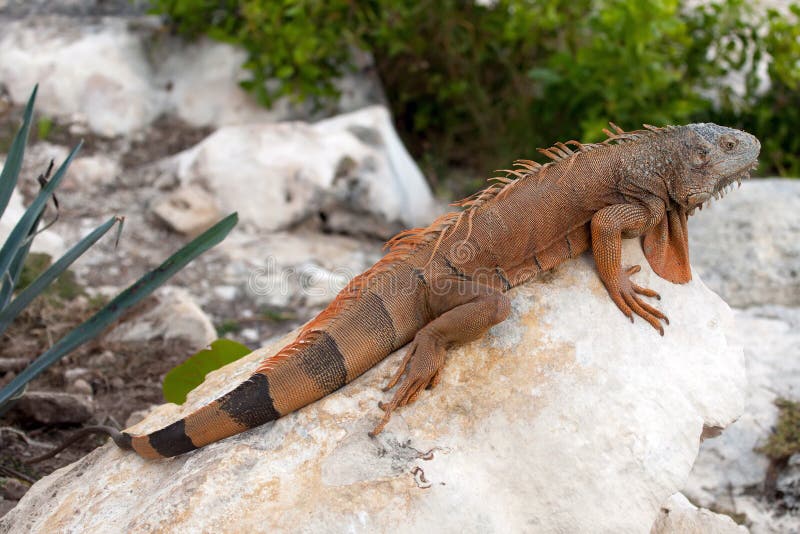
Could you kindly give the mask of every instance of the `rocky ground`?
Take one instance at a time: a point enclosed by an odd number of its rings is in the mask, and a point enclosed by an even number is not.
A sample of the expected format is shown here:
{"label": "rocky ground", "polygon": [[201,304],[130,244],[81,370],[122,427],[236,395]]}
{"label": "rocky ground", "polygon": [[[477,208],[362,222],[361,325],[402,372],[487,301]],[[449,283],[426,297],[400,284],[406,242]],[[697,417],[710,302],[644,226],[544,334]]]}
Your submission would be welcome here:
{"label": "rocky ground", "polygon": [[[353,276],[380,258],[382,241],[399,229],[429,222],[441,209],[391,126],[366,57],[360,74],[341,81],[342,99],[321,114],[285,101],[269,112],[258,107],[237,87],[241,52],[207,41],[186,44],[166,32],[157,19],[143,16],[140,2],[0,2],[0,95],[0,149],[5,149],[33,83],[40,83],[35,133],[16,198],[0,225],[0,240],[37,189],[35,178],[54,158],[58,163],[81,138],[85,145],[59,192],[59,222],[36,240],[35,251],[56,255],[110,215],[125,215],[125,228],[117,248],[108,237],[77,263],[61,294],[33,306],[1,342],[0,384],[5,383],[30,359],[112,296],[226,213],[237,209],[242,221],[225,242],[190,265],[160,291],[103,336],[63,360],[31,385],[31,396],[0,419],[0,515],[14,507],[33,481],[78,459],[104,441],[90,440],[33,469],[20,462],[44,451],[84,424],[105,423],[128,427],[163,400],[160,387],[164,373],[220,334],[254,347],[263,347],[312,316]],[[698,506],[727,514],[754,532],[800,532],[798,513],[800,456],[776,464],[755,449],[765,444],[778,420],[777,397],[800,400],[797,332],[800,325],[800,182],[776,180],[751,183],[690,221],[694,271],[735,308],[726,343],[743,347],[749,377],[745,414],[719,437],[706,440],[686,483],[698,436],[683,426],[680,455],[666,445],[671,421],[694,411],[660,412],[653,426],[636,434],[620,427],[599,441],[629,440],[633,464],[646,469],[627,481],[640,514],[628,518],[643,526],[646,513],[660,514],[652,531],[741,532],[741,528]],[[389,476],[389,485],[405,484],[410,472],[415,486],[449,480],[468,465],[477,465],[472,450],[451,455],[466,462],[418,472],[407,447],[387,444],[403,462],[376,463],[358,480]],[[736,370],[735,349],[729,350],[730,363],[716,359],[718,367],[668,368],[682,376],[692,368],[725,399],[727,419],[735,417],[730,398],[745,394],[743,387],[726,390],[716,376]],[[581,490],[589,503],[587,484],[555,484],[536,490],[537,496],[562,488],[547,506],[584,506],[563,496]],[[541,331],[532,342],[543,365],[539,378],[564,371],[545,357],[554,335]],[[358,385],[361,397],[351,415],[371,412],[376,380]],[[66,472],[66,483],[100,458],[120,459],[107,447]],[[269,432],[242,437],[257,451],[272,444]],[[418,412],[425,440],[459,443],[460,436],[433,435]],[[522,330],[495,331],[492,343],[508,342]],[[470,495],[455,492],[437,498],[438,507]],[[566,445],[557,441],[535,453],[549,457]],[[336,443],[323,441],[315,454],[335,453]],[[686,308],[686,317],[711,305],[705,301]],[[172,418],[175,408],[161,408],[158,417]],[[677,320],[681,297],[669,301]],[[329,479],[353,476],[323,469]],[[690,386],[692,403],[706,397]],[[655,366],[627,379],[644,380]],[[634,411],[636,394],[621,403]],[[502,527],[490,508],[486,521]],[[501,364],[497,383],[510,378]],[[341,399],[320,411],[340,410]],[[361,415],[344,426],[367,424]],[[709,411],[700,410],[711,433]],[[35,507],[43,490],[28,499]],[[532,488],[512,486],[524,496]],[[460,385],[461,370],[449,377]],[[50,477],[41,487],[60,484]],[[294,419],[285,425],[310,426]],[[505,481],[488,492],[510,487]],[[533,389],[534,405],[543,393]],[[349,442],[356,452],[366,444]],[[570,370],[587,363],[579,358]]]}

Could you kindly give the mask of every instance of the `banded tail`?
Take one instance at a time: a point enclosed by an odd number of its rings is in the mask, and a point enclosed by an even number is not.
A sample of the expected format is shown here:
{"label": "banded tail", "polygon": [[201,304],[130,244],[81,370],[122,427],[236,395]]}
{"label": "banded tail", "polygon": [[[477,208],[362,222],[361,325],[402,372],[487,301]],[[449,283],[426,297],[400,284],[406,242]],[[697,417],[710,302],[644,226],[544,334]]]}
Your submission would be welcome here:
{"label": "banded tail", "polygon": [[[375,272],[381,265],[381,261],[373,269],[354,279],[324,311],[302,329],[296,340],[262,363],[249,379],[218,399],[166,427],[146,435],[122,434],[123,440],[114,441],[123,448],[131,448],[142,457],[152,459],[176,456],[277,419],[322,398],[355,379],[391,353],[411,340],[413,336],[430,318],[408,311],[422,309],[423,292],[419,290],[421,282],[411,267],[402,263],[393,265],[391,272]],[[370,282],[369,289],[364,284],[368,277]]]}

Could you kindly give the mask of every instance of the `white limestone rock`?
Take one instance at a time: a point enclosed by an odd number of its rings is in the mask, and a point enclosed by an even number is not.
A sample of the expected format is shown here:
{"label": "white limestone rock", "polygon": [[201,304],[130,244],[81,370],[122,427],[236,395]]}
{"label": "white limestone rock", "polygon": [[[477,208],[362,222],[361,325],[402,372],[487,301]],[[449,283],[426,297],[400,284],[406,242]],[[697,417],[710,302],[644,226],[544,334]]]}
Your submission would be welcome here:
{"label": "white limestone rock", "polygon": [[744,347],[748,379],[745,413],[719,436],[703,442],[699,455],[684,491],[693,501],[705,506],[746,514],[752,533],[757,534],[778,531],[800,531],[800,514],[780,514],[758,498],[769,468],[769,460],[755,449],[765,444],[777,420],[778,410],[774,403],[777,398],[800,399],[800,308],[769,306],[735,311],[735,328],[731,334],[732,341]]}
{"label": "white limestone rock", "polygon": [[725,197],[722,201],[712,203],[711,208],[691,217],[689,234],[692,265],[712,289],[720,294],[730,305],[740,307],[770,304],[800,307],[800,181],[788,179],[760,179],[745,182],[739,190]]}
{"label": "white limestone rock", "polygon": [[173,38],[156,49],[161,58],[157,63],[156,84],[161,87],[169,87],[165,109],[194,126],[221,126],[233,124],[275,122],[288,119],[298,114],[297,109],[289,104],[286,99],[281,99],[269,110],[260,105],[239,86],[238,82],[249,77],[241,67],[247,57],[247,51],[229,44],[216,42],[206,38],[189,41]]}
{"label": "white limestone rock", "polygon": [[163,96],[154,91],[152,80],[153,73],[140,38],[130,32],[125,19],[108,18],[97,24],[75,25],[75,19],[58,17],[40,17],[6,22],[0,40],[0,78],[7,87],[14,102],[25,103],[35,83],[41,84],[37,101],[37,111],[46,115],[63,117],[77,115],[85,118],[92,131],[107,136],[126,134],[145,127],[161,112]]}
{"label": "white limestone rock", "polygon": [[268,231],[284,228],[315,213],[325,200],[335,198],[353,211],[374,214],[388,221],[398,221],[407,227],[428,223],[438,209],[423,176],[394,131],[388,111],[379,105],[312,124],[300,122],[230,126],[219,129],[197,145],[161,163],[164,169],[173,169],[183,184],[204,183],[218,201],[223,212],[237,210],[243,223]]}
{"label": "white limestone rock", "polygon": [[[482,339],[450,352],[441,384],[395,415],[383,434],[372,440],[367,433],[381,416],[376,402],[388,396],[379,389],[400,362],[402,350],[336,394],[280,420],[175,459],[151,463],[109,445],[37,482],[0,524],[0,532],[104,531],[171,532],[227,531],[312,532],[615,532],[648,532],[658,518],[662,504],[682,486],[694,460],[703,426],[725,426],[742,412],[744,380],[743,352],[726,337],[732,321],[731,310],[698,280],[678,287],[656,277],[647,267],[636,241],[625,245],[626,262],[644,265],[636,280],[659,291],[672,322],[663,338],[641,320],[632,325],[610,302],[588,255],[565,265],[544,279],[512,291],[513,315]],[[133,430],[155,430],[223,393],[248,376],[262,358],[276,351],[276,343],[209,375],[184,406],[162,405]]]}
{"label": "white limestone rock", "polygon": [[106,335],[107,340],[113,342],[145,342],[161,339],[165,340],[180,339],[190,342],[191,347],[199,350],[217,339],[216,331],[211,321],[186,290],[172,286],[168,286],[157,291],[158,303],[150,309],[130,320],[123,322]]}
{"label": "white limestone rock", "polygon": [[750,531],[744,526],[736,524],[730,517],[697,507],[691,504],[685,496],[680,493],[675,493],[662,508],[660,516],[654,525],[650,534],[746,534]]}
{"label": "white limestone rock", "polygon": [[[270,109],[265,108],[239,86],[239,81],[251,78],[242,66],[248,54],[242,49],[207,39],[189,41],[169,35],[158,18],[145,16],[125,17],[81,18],[56,15],[39,15],[5,22],[0,40],[0,80],[8,88],[12,101],[18,104],[25,103],[34,85],[40,83],[37,111],[86,126],[93,132],[105,136],[130,135],[142,130],[161,114],[172,114],[192,125],[217,127],[234,124],[259,123],[314,116],[311,104],[296,104],[285,98],[278,99]],[[325,113],[347,112],[382,101],[380,85],[369,73],[371,58],[358,52],[354,58],[358,71],[334,82],[342,93],[338,101],[329,102]]]}

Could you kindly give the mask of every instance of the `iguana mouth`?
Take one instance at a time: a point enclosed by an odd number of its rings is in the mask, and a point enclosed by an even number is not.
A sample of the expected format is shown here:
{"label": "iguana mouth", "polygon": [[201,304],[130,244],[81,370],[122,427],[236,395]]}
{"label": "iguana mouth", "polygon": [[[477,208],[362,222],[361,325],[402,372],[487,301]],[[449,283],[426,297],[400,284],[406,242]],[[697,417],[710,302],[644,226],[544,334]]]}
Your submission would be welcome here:
{"label": "iguana mouth", "polygon": [[733,189],[733,184],[736,183],[737,187],[741,187],[742,181],[751,178],[750,173],[757,168],[758,162],[756,161],[743,169],[719,180],[711,192],[691,193],[687,198],[687,202],[691,207],[687,209],[687,214],[690,215],[694,214],[696,208],[702,211],[704,204],[712,198],[719,200],[724,197],[727,193]]}

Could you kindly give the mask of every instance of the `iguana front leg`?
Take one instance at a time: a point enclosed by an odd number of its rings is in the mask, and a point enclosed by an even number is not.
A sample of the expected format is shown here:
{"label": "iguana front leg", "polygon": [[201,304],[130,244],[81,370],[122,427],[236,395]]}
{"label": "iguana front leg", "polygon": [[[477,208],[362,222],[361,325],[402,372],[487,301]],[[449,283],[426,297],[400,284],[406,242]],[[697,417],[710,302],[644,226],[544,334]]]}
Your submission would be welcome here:
{"label": "iguana front leg", "polygon": [[630,280],[630,276],[641,270],[639,265],[622,269],[622,238],[641,235],[658,223],[665,214],[663,203],[655,203],[651,207],[635,204],[619,204],[606,207],[597,212],[591,220],[591,231],[593,255],[601,278],[611,297],[623,313],[633,321],[633,312],[643,318],[663,335],[664,331],[660,319],[669,324],[667,317],[661,312],[643,301],[638,295],[661,298],[655,291],[639,286]]}
{"label": "iguana front leg", "polygon": [[[381,432],[390,419],[393,412],[398,408],[414,402],[423,389],[433,388],[439,383],[441,370],[444,365],[447,348],[455,344],[471,341],[480,338],[490,327],[506,319],[510,312],[510,300],[499,291],[487,286],[459,280],[452,283],[446,294],[432,296],[433,303],[432,308],[442,308],[447,310],[420,330],[410,344],[400,367],[384,389],[385,392],[401,382],[390,403],[380,405],[385,412],[382,419],[369,435],[374,436]],[[437,283],[431,283],[431,287],[436,287]]]}

